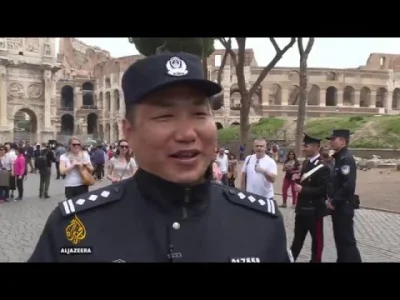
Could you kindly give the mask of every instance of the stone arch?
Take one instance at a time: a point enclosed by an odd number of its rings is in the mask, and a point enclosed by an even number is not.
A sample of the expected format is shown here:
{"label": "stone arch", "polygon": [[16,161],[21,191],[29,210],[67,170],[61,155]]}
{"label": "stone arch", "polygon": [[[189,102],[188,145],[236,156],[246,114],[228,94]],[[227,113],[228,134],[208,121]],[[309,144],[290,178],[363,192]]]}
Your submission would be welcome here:
{"label": "stone arch", "polygon": [[111,131],[110,124],[108,123],[106,123],[105,127],[105,131],[104,140],[108,142],[106,143],[110,143],[111,135]]}
{"label": "stone arch", "polygon": [[343,91],[343,106],[353,106],[355,103],[355,89],[351,86],[346,86]]}
{"label": "stone arch", "polygon": [[230,89],[230,109],[235,110],[236,110],[240,109],[241,103],[241,96],[239,90],[239,88],[237,84],[233,84]]}
{"label": "stone arch", "polygon": [[325,106],[336,106],[337,104],[337,88],[332,86],[331,86],[326,89],[325,104]]}
{"label": "stone arch", "polygon": [[371,90],[367,87],[363,87],[360,91],[360,107],[369,107],[371,102]]}
{"label": "stone arch", "polygon": [[101,123],[99,126],[99,137],[100,141],[104,141],[104,127]]}
{"label": "stone arch", "polygon": [[106,77],[105,80],[105,88],[111,88],[111,81],[109,77]]}
{"label": "stone arch", "polygon": [[288,103],[290,105],[298,105],[299,97],[299,86],[297,85],[293,85],[292,87],[291,85],[290,91]]}
{"label": "stone arch", "polygon": [[82,91],[94,91],[94,86],[92,82],[89,82],[87,81],[83,83],[82,86]]}
{"label": "stone arch", "polygon": [[114,142],[119,140],[119,125],[116,121],[116,123],[114,123],[113,128],[113,135],[114,141],[111,142]]}
{"label": "stone arch", "polygon": [[113,99],[114,103],[115,111],[119,111],[120,109],[120,93],[118,89],[114,89],[113,95]]}
{"label": "stone arch", "polygon": [[103,109],[103,102],[104,104],[103,100],[104,102],[103,96],[103,92],[100,92],[99,95],[97,103],[98,108],[101,110]]}
{"label": "stone arch", "polygon": [[269,105],[282,105],[282,89],[280,85],[278,84],[273,84],[271,88],[269,89],[268,102]]}
{"label": "stone arch", "polygon": [[382,87],[378,89],[376,95],[376,107],[379,108],[383,108],[385,105],[386,99],[388,92],[385,88]]}
{"label": "stone arch", "polygon": [[223,127],[222,123],[218,122],[215,122],[215,123],[217,130],[223,129]]}
{"label": "stone arch", "polygon": [[74,133],[74,117],[70,114],[63,114],[61,118],[61,134],[64,135],[73,135]]}
{"label": "stone arch", "polygon": [[21,108],[14,113],[14,141],[18,141],[23,140],[33,142],[38,142],[37,136],[38,128],[38,119],[36,113],[32,110],[28,108]]}
{"label": "stone arch", "polygon": [[87,117],[87,133],[91,135],[97,136],[98,117],[98,115],[94,113],[89,113]]}
{"label": "stone arch", "polygon": [[62,87],[61,92],[61,102],[60,104],[61,108],[68,108],[72,110],[73,110],[74,106],[74,92],[73,87],[69,85],[66,85]]}
{"label": "stone arch", "polygon": [[[218,76],[219,68],[216,69],[212,71],[211,72],[210,80],[216,82],[217,82]],[[221,78],[223,81],[224,75],[224,70],[222,70]]]}
{"label": "stone arch", "polygon": [[313,105],[318,106],[320,103],[320,87],[316,85],[312,85],[309,92],[308,91],[307,101],[307,105]]}
{"label": "stone arch", "polygon": [[105,102],[104,109],[107,111],[105,112],[110,112],[111,108],[111,95],[109,91],[108,90],[105,94]]}
{"label": "stone arch", "polygon": [[399,88],[395,88],[397,89],[394,89],[392,99],[392,109],[399,110],[400,108],[400,90]]}
{"label": "stone arch", "polygon": [[240,124],[240,123],[236,121],[232,123],[231,122],[231,126],[239,126]]}
{"label": "stone arch", "polygon": [[85,106],[93,106],[94,104],[94,87],[93,83],[89,82],[84,82],[82,85],[82,104]]}

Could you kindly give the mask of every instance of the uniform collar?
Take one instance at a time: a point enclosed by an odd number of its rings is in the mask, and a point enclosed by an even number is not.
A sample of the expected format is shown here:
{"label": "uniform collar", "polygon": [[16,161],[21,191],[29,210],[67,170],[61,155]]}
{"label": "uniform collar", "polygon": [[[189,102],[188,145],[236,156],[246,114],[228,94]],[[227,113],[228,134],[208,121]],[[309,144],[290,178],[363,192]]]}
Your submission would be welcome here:
{"label": "uniform collar", "polygon": [[163,211],[169,213],[174,213],[182,214],[182,208],[186,208],[189,215],[190,215],[203,210],[208,207],[210,195],[211,181],[209,177],[204,183],[193,186],[185,186],[168,181],[139,168],[134,176],[136,180],[139,191],[144,197],[146,201],[149,201]]}
{"label": "uniform collar", "polygon": [[335,158],[339,157],[343,154],[347,152],[347,147],[343,147],[342,149],[337,152],[335,152],[332,156]]}
{"label": "uniform collar", "polygon": [[320,156],[320,154],[318,154],[314,156],[309,159],[310,163],[312,163],[316,161]]}

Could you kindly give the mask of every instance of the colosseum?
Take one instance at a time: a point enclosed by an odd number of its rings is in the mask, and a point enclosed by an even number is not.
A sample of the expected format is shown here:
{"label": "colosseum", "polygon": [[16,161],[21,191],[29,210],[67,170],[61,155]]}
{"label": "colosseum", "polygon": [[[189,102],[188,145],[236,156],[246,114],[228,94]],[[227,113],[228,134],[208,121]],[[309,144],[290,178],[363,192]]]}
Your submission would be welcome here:
{"label": "colosseum", "polygon": [[[0,142],[15,140],[46,141],[52,139],[63,140],[72,135],[80,135],[107,141],[114,141],[121,137],[120,123],[124,115],[124,101],[121,89],[121,77],[127,67],[143,56],[135,55],[126,57],[112,58],[109,52],[99,48],[89,46],[74,38],[59,38],[59,52],[55,53],[56,38],[0,38]],[[373,53],[369,57],[365,66],[348,69],[335,69],[309,68],[308,108],[307,117],[341,114],[398,114],[400,110],[400,55]],[[298,84],[299,80],[298,67],[289,68],[277,67],[271,71],[255,94],[251,111],[250,122],[257,122],[261,117],[276,116],[296,116],[298,100]],[[219,129],[239,122],[240,97],[238,92],[234,67],[229,59],[224,67],[221,85],[224,87],[224,106],[215,112],[216,125]],[[253,50],[246,50],[245,75],[249,86],[255,81],[262,69],[257,63]],[[209,79],[216,80],[224,50],[217,50],[209,59]]]}

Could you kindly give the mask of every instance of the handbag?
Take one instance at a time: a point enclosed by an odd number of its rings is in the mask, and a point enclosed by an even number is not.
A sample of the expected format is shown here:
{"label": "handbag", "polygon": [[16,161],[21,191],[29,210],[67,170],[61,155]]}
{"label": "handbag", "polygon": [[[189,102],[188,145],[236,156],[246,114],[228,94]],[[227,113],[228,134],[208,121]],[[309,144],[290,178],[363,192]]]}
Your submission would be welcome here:
{"label": "handbag", "polygon": [[94,185],[95,183],[95,179],[93,175],[91,173],[87,167],[82,165],[82,166],[79,167],[80,174],[82,179],[82,184],[88,186]]}
{"label": "handbag", "polygon": [[[78,168],[78,169],[80,173],[82,181],[82,184],[88,186],[94,185],[96,181],[95,180],[94,176],[92,174],[86,166],[83,165]],[[81,157],[83,161],[83,153],[81,153],[80,157]],[[70,156],[69,159],[71,160]]]}
{"label": "handbag", "polygon": [[5,169],[4,168],[3,164],[0,158],[0,186],[3,187],[9,187],[10,185],[10,178],[11,176],[10,171],[9,171]]}

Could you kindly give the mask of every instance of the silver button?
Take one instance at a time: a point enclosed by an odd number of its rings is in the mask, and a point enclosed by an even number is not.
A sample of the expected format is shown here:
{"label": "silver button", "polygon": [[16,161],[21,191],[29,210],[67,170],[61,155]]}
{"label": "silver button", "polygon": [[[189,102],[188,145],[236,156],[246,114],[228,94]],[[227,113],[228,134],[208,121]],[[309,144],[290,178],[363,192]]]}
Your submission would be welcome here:
{"label": "silver button", "polygon": [[178,222],[174,222],[172,226],[174,228],[172,229],[179,230],[180,228],[180,224]]}

